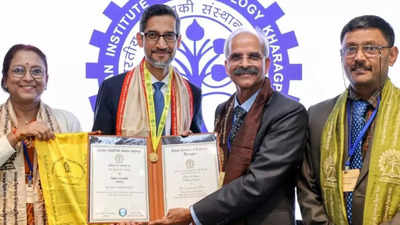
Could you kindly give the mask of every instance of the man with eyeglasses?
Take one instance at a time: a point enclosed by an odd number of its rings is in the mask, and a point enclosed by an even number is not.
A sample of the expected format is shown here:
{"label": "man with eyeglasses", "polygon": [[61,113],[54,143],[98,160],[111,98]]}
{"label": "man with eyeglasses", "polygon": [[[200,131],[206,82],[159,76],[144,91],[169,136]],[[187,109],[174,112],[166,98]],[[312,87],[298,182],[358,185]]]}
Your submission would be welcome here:
{"label": "man with eyeglasses", "polygon": [[394,33],[392,27],[380,17],[368,15],[355,18],[345,25],[341,33],[341,58],[345,74],[350,82],[350,86],[341,95],[310,107],[309,111],[310,127],[310,140],[298,181],[298,195],[303,219],[306,225],[322,224],[337,225],[389,225],[400,224],[400,90],[394,86],[388,77],[389,66],[394,66],[399,50],[394,45]]}
{"label": "man with eyeglasses", "polygon": [[[150,162],[148,166],[152,172],[159,168],[162,159],[159,152],[161,136],[170,135],[187,135],[192,132],[196,133],[200,132],[202,120],[201,105],[201,90],[187,81],[170,65],[173,60],[181,39],[180,30],[180,20],[176,13],[171,7],[161,4],[155,4],[145,9],[140,20],[140,30],[136,35],[137,43],[144,51],[145,58],[132,70],[105,80],[100,87],[96,102],[94,124],[92,130],[96,131],[101,130],[103,134],[130,136],[150,137],[152,148],[149,157]],[[119,224],[137,224],[134,222],[122,222]]]}
{"label": "man with eyeglasses", "polygon": [[[185,79],[170,65],[180,44],[181,37],[179,32],[180,20],[174,10],[167,5],[156,4],[147,8],[143,13],[140,23],[140,31],[136,36],[139,46],[143,48],[145,57],[133,70],[106,80],[102,84],[99,90],[96,103],[93,131],[101,130],[103,134],[134,136],[147,136],[151,134],[154,149],[159,145],[156,137],[164,135],[174,135],[187,134],[191,132],[200,132],[202,120],[201,109],[201,90],[190,83]],[[158,155],[155,151],[150,161],[158,161]]]}
{"label": "man with eyeglasses", "polygon": [[285,97],[272,89],[270,82],[266,75],[270,67],[269,46],[263,31],[243,27],[232,32],[225,42],[225,67],[228,75],[236,87],[236,92],[225,102],[220,104],[216,109],[215,130],[219,135],[219,140],[223,161],[221,166],[224,172],[223,186],[218,190],[210,194],[187,208],[180,208],[170,209],[164,218],[151,222],[150,225],[183,225],[191,223],[198,225],[213,225],[217,224],[238,225],[295,225],[294,206],[296,174],[300,165],[307,136],[307,112],[301,104]]}

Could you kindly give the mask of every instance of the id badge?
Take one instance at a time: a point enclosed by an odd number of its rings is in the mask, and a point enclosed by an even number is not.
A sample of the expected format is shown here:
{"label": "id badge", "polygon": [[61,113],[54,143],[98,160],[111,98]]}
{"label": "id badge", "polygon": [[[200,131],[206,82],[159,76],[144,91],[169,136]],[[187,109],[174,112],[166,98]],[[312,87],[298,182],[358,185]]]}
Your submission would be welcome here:
{"label": "id badge", "polygon": [[343,171],[343,191],[346,192],[353,192],[357,182],[360,172],[360,170],[358,169],[349,169]]}

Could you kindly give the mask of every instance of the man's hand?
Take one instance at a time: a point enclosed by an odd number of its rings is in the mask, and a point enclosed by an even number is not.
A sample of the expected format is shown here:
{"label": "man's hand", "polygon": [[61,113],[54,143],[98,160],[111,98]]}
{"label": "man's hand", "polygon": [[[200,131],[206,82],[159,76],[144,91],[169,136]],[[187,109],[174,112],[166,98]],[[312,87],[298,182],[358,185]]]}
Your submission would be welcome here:
{"label": "man's hand", "polygon": [[165,217],[161,219],[153,221],[150,222],[150,225],[188,225],[192,222],[193,222],[191,215],[190,210],[186,208],[173,208],[175,209],[170,209]]}
{"label": "man's hand", "polygon": [[190,130],[186,130],[181,134],[179,135],[185,137],[186,137],[194,133]]}
{"label": "man's hand", "polygon": [[88,135],[101,135],[102,133],[102,131],[101,130],[97,130],[95,131],[89,132]]}

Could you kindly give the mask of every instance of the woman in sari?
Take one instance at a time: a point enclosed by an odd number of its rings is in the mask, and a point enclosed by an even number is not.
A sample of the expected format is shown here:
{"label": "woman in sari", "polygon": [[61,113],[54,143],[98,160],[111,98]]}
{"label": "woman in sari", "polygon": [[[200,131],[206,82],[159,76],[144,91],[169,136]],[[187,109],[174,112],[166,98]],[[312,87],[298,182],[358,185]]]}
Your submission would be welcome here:
{"label": "woman in sari", "polygon": [[33,139],[46,140],[54,138],[54,133],[77,132],[81,130],[79,121],[72,113],[62,110],[51,108],[41,101],[41,95],[46,88],[48,79],[48,69],[46,57],[42,51],[36,47],[22,44],[12,46],[6,54],[3,62],[1,87],[10,94],[5,103],[0,106],[0,224],[33,225],[43,225],[47,224],[43,197],[39,178],[37,156],[33,144]]}

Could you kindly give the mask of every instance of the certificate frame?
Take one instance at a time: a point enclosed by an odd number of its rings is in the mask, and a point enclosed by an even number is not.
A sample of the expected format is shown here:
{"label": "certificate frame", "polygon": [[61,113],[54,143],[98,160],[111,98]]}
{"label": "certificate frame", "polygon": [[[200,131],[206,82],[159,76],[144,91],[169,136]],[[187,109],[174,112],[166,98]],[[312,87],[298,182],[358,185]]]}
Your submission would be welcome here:
{"label": "certificate frame", "polygon": [[202,134],[197,134],[185,137],[179,136],[167,136],[162,138],[163,181],[164,203],[164,214],[165,216],[170,208],[187,208],[201,199],[215,191],[220,187],[220,164],[218,139],[216,133],[204,133]]}
{"label": "certificate frame", "polygon": [[[220,187],[221,169],[222,162],[220,156],[220,150],[218,140],[218,135],[215,133],[201,133],[184,137],[182,136],[163,136],[155,152],[153,148],[151,137],[133,137],[106,135],[89,135],[88,178],[88,211],[87,216],[88,224],[105,223],[117,223],[123,221],[130,221],[147,222],[152,220],[161,219],[167,212],[170,205],[168,196],[170,188],[167,184],[170,178],[166,174],[165,169],[168,169],[170,164],[175,162],[170,160],[164,154],[163,149],[171,147],[173,145],[184,145],[189,146],[206,144],[211,145],[212,156],[211,159],[213,166],[211,170],[213,177],[211,182],[213,187],[199,197],[196,201],[215,191]],[[129,143],[130,144],[140,143],[143,149],[143,170],[146,174],[144,183],[146,184],[147,195],[146,202],[146,206],[147,218],[123,218],[115,217],[115,219],[101,220],[93,220],[93,205],[93,186],[92,179],[97,175],[92,173],[95,162],[93,162],[93,144],[97,144],[107,143],[111,146]],[[157,160],[150,160],[153,153],[157,153]],[[175,207],[189,207],[189,205],[175,205]]]}
{"label": "certificate frame", "polygon": [[[146,222],[150,220],[149,189],[149,182],[147,164],[148,164],[147,155],[148,143],[146,138],[103,135],[89,135],[88,148],[88,189],[87,200],[88,204],[87,213],[87,220],[88,224],[104,223],[115,223],[128,220],[142,221]],[[140,201],[132,201],[135,197]]]}

